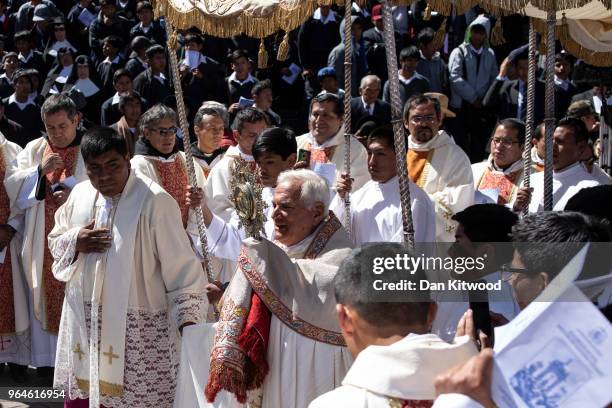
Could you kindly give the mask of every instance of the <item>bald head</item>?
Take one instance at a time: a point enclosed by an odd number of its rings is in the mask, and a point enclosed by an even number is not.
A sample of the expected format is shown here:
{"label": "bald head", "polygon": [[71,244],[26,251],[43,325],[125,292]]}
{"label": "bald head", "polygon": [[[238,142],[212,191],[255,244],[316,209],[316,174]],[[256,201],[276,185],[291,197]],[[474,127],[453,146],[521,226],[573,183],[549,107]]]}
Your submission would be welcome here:
{"label": "bald head", "polygon": [[363,77],[360,83],[359,93],[367,104],[371,104],[375,102],[379,97],[382,86],[381,80],[378,76],[374,75],[368,75]]}

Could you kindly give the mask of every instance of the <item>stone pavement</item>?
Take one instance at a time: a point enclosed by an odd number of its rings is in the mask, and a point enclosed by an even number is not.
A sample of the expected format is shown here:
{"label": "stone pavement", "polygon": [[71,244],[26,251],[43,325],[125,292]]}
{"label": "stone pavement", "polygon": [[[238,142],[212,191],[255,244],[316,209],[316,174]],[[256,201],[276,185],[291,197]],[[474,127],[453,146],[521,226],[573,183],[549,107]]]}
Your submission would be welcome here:
{"label": "stone pavement", "polygon": [[[0,372],[0,387],[9,387],[22,388],[20,389],[31,387],[51,387],[52,381],[52,377],[40,377],[36,374],[36,370],[32,368],[28,369],[27,380],[25,383],[15,383],[11,377],[8,366],[5,366]],[[0,408],[63,408],[63,402],[16,402],[3,399],[0,399]]]}

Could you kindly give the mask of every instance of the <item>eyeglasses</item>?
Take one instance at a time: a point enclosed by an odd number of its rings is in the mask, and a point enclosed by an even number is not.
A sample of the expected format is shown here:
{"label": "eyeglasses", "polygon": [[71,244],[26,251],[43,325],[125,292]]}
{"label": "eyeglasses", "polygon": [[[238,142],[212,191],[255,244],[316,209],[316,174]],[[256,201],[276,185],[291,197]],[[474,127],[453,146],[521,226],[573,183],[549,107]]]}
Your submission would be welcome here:
{"label": "eyeglasses", "polygon": [[170,135],[176,135],[179,129],[178,127],[174,126],[167,128],[156,128],[158,129],[153,128],[149,128],[149,130],[153,132],[157,132],[162,136],[164,137]]}
{"label": "eyeglasses", "polygon": [[432,115],[427,115],[429,116],[416,116],[410,117],[410,120],[411,122],[416,124],[421,123],[431,123],[435,121],[436,117]]}
{"label": "eyeglasses", "polygon": [[511,140],[512,139],[493,138],[492,141],[494,145],[500,145],[500,143],[503,147],[510,148],[511,148],[513,144],[521,144],[520,142]]}
{"label": "eyeglasses", "polygon": [[518,276],[530,275],[531,273],[528,269],[524,268],[513,268],[510,263],[508,263],[501,266],[502,280],[506,282],[507,282],[511,281],[514,274],[519,274]]}

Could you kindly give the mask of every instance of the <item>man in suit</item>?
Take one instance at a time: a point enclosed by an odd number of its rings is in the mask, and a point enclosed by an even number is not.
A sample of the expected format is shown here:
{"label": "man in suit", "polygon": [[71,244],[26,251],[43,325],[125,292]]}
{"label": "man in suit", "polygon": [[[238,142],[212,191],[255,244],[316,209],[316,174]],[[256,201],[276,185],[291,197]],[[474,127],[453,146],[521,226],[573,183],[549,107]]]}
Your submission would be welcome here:
{"label": "man in suit", "polygon": [[554,78],[555,90],[555,116],[557,121],[566,116],[572,98],[578,91],[577,87],[573,84],[569,78],[571,69],[571,64],[568,59],[568,55],[564,53],[560,53],[555,56],[555,74]]}
{"label": "man in suit", "polygon": [[607,105],[612,105],[612,96],[610,96],[608,91],[608,87],[594,86],[592,89],[575,95],[573,96],[571,101],[574,102],[585,100],[589,101],[593,107],[595,112],[599,115],[601,113],[601,109],[603,102],[603,98],[605,94],[607,98]]}
{"label": "man in suit", "polygon": [[382,124],[389,124],[391,120],[391,107],[388,103],[379,99],[381,88],[381,80],[375,75],[369,75],[364,77],[361,81],[359,89],[359,97],[351,98],[351,134],[355,133],[361,120],[365,117],[373,116]]}
{"label": "man in suit", "polygon": [[[528,54],[526,47],[520,53],[514,54],[512,53],[502,62],[499,73],[495,80],[491,85],[483,101],[483,106],[494,112],[497,117],[498,121],[508,118],[517,118],[523,121],[526,121],[527,105]],[[544,85],[541,81],[536,81],[535,94],[535,103],[534,116],[535,123],[540,123],[543,119],[544,110],[538,107],[544,106]],[[515,66],[518,78],[514,80],[508,79],[508,72],[510,63]]]}

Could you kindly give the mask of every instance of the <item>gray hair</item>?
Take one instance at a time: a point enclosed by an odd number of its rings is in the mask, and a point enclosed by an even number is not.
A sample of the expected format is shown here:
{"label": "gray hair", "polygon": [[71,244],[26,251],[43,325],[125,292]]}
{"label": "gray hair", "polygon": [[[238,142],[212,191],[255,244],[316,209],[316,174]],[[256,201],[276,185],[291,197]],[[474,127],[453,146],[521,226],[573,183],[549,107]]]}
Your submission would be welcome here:
{"label": "gray hair", "polygon": [[72,99],[65,94],[54,94],[48,97],[44,102],[41,108],[41,115],[44,122],[45,115],[53,114],[57,113],[61,111],[65,111],[69,119],[73,119],[77,114],[77,109],[76,105]]}
{"label": "gray hair", "polygon": [[144,134],[144,129],[151,127],[151,125],[165,119],[169,119],[177,123],[177,116],[176,112],[167,106],[163,104],[156,104],[145,112],[140,119],[139,127],[142,134]]}
{"label": "gray hair", "polygon": [[300,200],[302,200],[305,206],[309,208],[313,207],[315,203],[319,202],[324,205],[325,213],[326,215],[329,210],[330,198],[330,189],[326,180],[322,177],[311,170],[303,169],[299,169],[297,170],[288,170],[283,172],[278,176],[277,185],[283,183],[290,183],[295,182],[300,183],[301,187]]}
{"label": "gray hair", "polygon": [[[219,117],[223,119],[225,128],[229,128],[229,114],[225,106],[221,103],[214,101],[204,101],[198,111],[198,112],[203,109],[210,109],[215,111]],[[201,125],[201,118],[200,121],[193,121],[197,125]],[[198,116],[196,112],[196,118]]]}
{"label": "gray hair", "polygon": [[379,89],[382,89],[382,84],[381,80],[378,76],[374,75],[366,75],[361,79],[359,88],[363,88],[364,87],[366,82],[369,81],[373,81],[376,83],[377,83]]}

